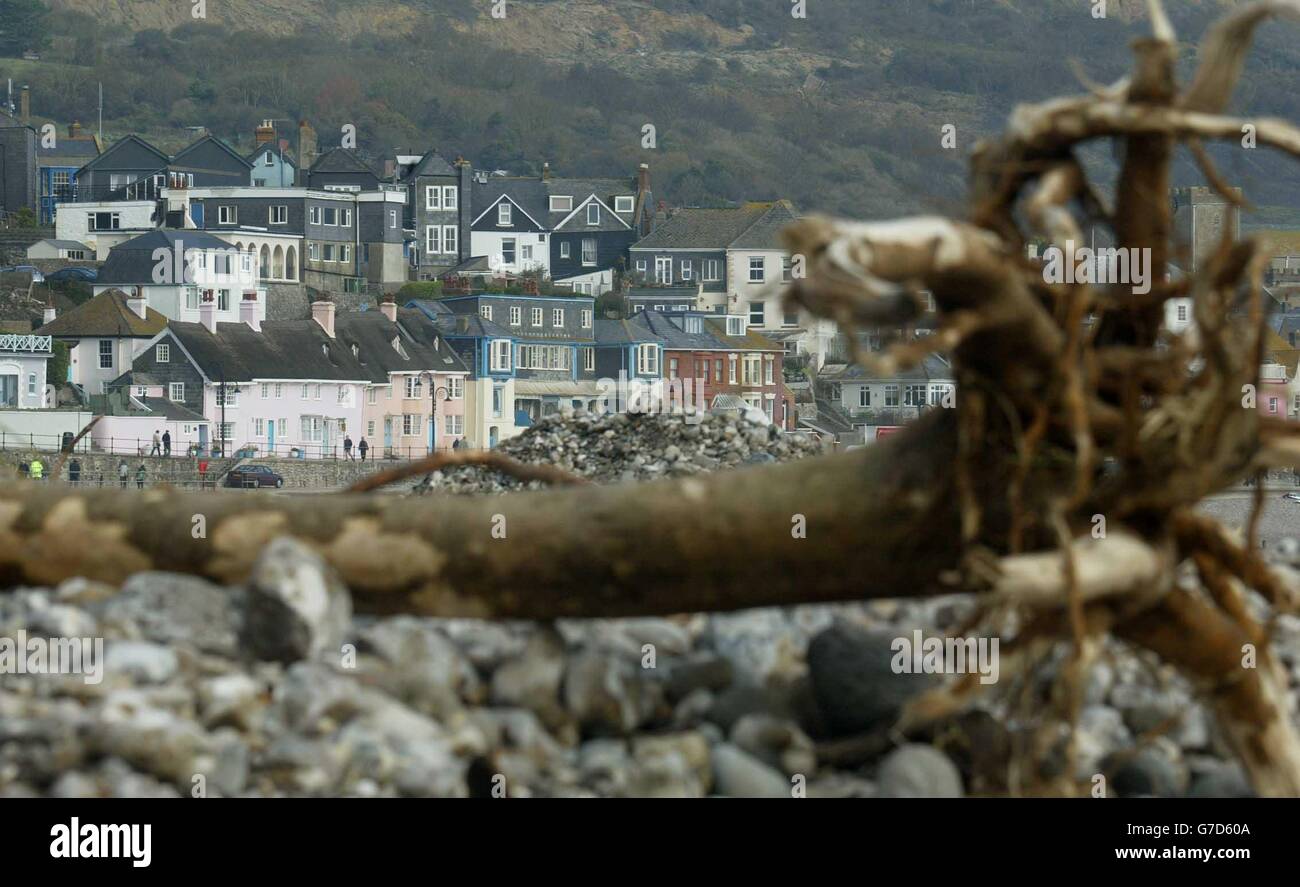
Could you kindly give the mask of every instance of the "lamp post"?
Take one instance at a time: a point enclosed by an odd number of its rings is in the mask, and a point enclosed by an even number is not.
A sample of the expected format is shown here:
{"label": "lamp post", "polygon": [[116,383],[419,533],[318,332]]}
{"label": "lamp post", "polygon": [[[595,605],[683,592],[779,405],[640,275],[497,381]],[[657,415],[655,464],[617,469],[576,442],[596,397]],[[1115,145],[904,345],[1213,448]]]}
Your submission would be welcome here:
{"label": "lamp post", "polygon": [[437,408],[439,393],[442,393],[444,402],[449,402],[451,398],[449,388],[442,386],[435,387],[436,379],[433,373],[427,373],[431,390],[431,417],[429,447],[430,456],[435,450],[435,443]]}

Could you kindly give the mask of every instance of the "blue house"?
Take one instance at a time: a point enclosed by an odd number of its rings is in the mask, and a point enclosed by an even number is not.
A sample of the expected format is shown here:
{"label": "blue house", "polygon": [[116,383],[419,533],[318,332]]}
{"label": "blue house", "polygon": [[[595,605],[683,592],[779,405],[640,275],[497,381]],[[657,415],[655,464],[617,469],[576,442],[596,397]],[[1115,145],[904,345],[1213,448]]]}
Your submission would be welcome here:
{"label": "blue house", "polygon": [[75,122],[69,126],[67,136],[58,136],[50,147],[43,146],[44,139],[38,139],[37,158],[40,192],[39,213],[41,225],[54,225],[57,204],[61,202],[73,202],[76,198],[78,170],[100,154],[100,144],[94,135],[83,135],[79,123]]}

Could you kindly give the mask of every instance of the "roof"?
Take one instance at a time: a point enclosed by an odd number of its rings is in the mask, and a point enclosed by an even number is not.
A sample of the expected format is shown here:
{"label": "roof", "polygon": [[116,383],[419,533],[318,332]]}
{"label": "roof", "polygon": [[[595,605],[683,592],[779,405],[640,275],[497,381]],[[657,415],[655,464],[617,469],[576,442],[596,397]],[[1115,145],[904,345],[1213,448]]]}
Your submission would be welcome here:
{"label": "roof", "polygon": [[540,227],[545,225],[549,230],[549,193],[545,182],[537,178],[489,177],[486,183],[474,181],[471,186],[471,204],[475,221],[498,203],[503,196],[507,197]]}
{"label": "roof", "polygon": [[109,289],[38,329],[36,333],[63,338],[84,337],[96,337],[151,338],[159,333],[167,324],[167,319],[156,310],[146,307],[146,318],[141,318],[127,305],[128,295],[119,289]]}
{"label": "roof", "polygon": [[779,200],[765,213],[730,244],[731,249],[779,250],[784,248],[782,233],[784,229],[798,220],[792,204],[785,200]]}
{"label": "roof", "polygon": [[501,338],[514,338],[514,333],[476,313],[455,313],[447,306],[435,300],[418,299],[409,301],[406,306],[419,310],[432,321],[442,335],[452,337]]}
{"label": "roof", "polygon": [[300,379],[350,381],[366,381],[372,375],[354,356],[348,344],[329,337],[314,319],[264,322],[258,332],[244,323],[217,323],[215,335],[200,323],[170,322],[168,329],[208,379],[232,382],[247,382],[259,379]]}
{"label": "roof", "polygon": [[135,134],[129,134],[115,142],[101,153],[91,158],[78,171],[78,177],[90,165],[106,159],[121,147],[129,143],[134,142],[155,155],[160,159],[159,168],[169,165],[170,159],[167,154]]}
{"label": "roof", "polygon": [[374,171],[351,150],[339,147],[330,150],[320,156],[310,168],[310,172],[314,173],[327,172],[341,173],[346,172],[363,172],[375,175]]}
{"label": "roof", "polygon": [[727,249],[774,208],[775,204],[750,202],[738,207],[724,208],[682,208],[673,213],[668,219],[656,222],[654,231],[633,245],[631,249]]}
{"label": "roof", "polygon": [[595,342],[599,345],[635,344],[644,343],[656,343],[660,341],[656,334],[645,326],[637,323],[631,319],[619,319],[597,318],[595,322]]}
{"label": "roof", "polygon": [[747,325],[745,334],[738,336],[730,336],[726,334],[725,316],[705,316],[704,325],[717,340],[722,343],[723,347],[737,350],[764,351],[784,351],[783,347]]}
{"label": "roof", "polygon": [[903,380],[926,381],[935,380],[950,381],[954,379],[954,373],[951,365],[937,355],[929,354],[919,363],[909,368],[897,370],[893,375],[886,377],[881,376],[875,371],[855,362],[827,372],[825,368],[819,377],[832,381],[884,381]]}
{"label": "roof", "polygon": [[528,379],[516,379],[514,385],[515,396],[599,397],[605,392],[596,381],[559,381]]}
{"label": "roof", "polygon": [[671,299],[688,298],[694,301],[698,296],[698,290],[695,286],[687,287],[634,287],[628,288],[627,299]]}
{"label": "roof", "polygon": [[37,242],[39,244],[46,244],[63,249],[71,249],[90,250],[90,247],[78,241],[57,239],[44,239]]}
{"label": "roof", "polygon": [[154,284],[154,271],[158,264],[153,252],[158,249],[166,249],[173,255],[183,255],[184,250],[193,249],[207,250],[212,249],[228,250],[233,249],[232,245],[206,232],[191,229],[181,230],[155,229],[110,248],[109,255],[99,272],[96,282],[100,284]]}
{"label": "roof", "polygon": [[59,137],[53,145],[46,147],[43,141],[38,142],[37,153],[41,166],[51,166],[64,165],[53,162],[64,159],[74,161],[79,166],[100,154],[98,143],[92,138],[81,138]]}
{"label": "roof", "polygon": [[439,277],[444,277],[477,274],[494,274],[490,264],[490,258],[486,256],[471,257],[441,273]]}
{"label": "roof", "polygon": [[253,166],[256,166],[259,159],[269,150],[275,157],[279,158],[285,163],[292,166],[297,167],[296,158],[285,144],[278,144],[266,142],[257,146],[243,157]]}
{"label": "roof", "polygon": [[452,165],[441,156],[436,150],[430,149],[421,158],[409,172],[406,177],[408,181],[418,176],[454,176],[456,172]]}
{"label": "roof", "polygon": [[244,165],[250,168],[253,166],[252,162],[242,155],[226,142],[210,133],[206,133],[184,148],[171,159],[173,164],[177,162],[206,143],[211,142],[216,145]]}
{"label": "roof", "polygon": [[381,311],[371,310],[337,315],[335,321],[336,336],[347,346],[356,346],[355,354],[360,365],[368,370],[367,378],[375,382],[386,382],[390,373],[432,371],[468,374],[468,370],[428,316],[416,309],[404,308],[397,311],[397,322],[390,321]]}
{"label": "roof", "polygon": [[[629,322],[643,328],[652,335],[668,349],[685,350],[724,350],[728,346],[713,335],[709,327],[704,324],[702,315],[697,313],[677,312],[663,312],[655,310],[646,310],[635,315]],[[678,323],[689,317],[701,319],[701,333],[686,332]]]}

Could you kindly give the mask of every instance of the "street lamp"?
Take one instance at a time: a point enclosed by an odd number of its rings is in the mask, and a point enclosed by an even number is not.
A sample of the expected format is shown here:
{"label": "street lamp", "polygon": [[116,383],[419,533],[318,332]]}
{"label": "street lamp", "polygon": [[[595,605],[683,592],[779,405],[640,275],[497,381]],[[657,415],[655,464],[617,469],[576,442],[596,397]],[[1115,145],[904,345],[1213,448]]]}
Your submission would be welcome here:
{"label": "street lamp", "polygon": [[435,387],[436,379],[432,372],[427,372],[431,391],[432,405],[429,446],[430,454],[435,451],[434,440],[436,429],[437,406],[440,392],[445,403],[452,400],[449,389],[443,386]]}

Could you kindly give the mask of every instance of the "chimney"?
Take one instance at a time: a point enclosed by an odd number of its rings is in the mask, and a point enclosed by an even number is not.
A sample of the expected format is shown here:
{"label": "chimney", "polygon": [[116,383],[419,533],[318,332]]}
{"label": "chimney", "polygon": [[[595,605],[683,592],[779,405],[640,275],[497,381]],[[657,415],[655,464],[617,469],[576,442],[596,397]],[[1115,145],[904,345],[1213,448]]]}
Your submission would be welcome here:
{"label": "chimney", "polygon": [[80,140],[82,127],[79,121],[75,121],[68,125],[68,138],[71,140]]}
{"label": "chimney", "polygon": [[550,165],[548,161],[543,161],[541,177],[542,181],[550,181]]}
{"label": "chimney", "polygon": [[304,119],[299,121],[298,158],[298,169],[305,172],[315,162],[317,151],[317,135],[315,129]]}
{"label": "chimney", "polygon": [[51,301],[45,307],[43,313],[43,324],[49,324],[55,320],[57,312]]}
{"label": "chimney", "polygon": [[28,85],[22,85],[20,95],[20,123],[27,124],[30,120],[30,89]]}
{"label": "chimney", "polygon": [[335,305],[328,301],[316,301],[311,304],[313,318],[322,328],[330,338],[335,338],[334,320],[335,316]]}
{"label": "chimney", "polygon": [[211,333],[215,335],[216,331],[216,304],[214,290],[203,290],[199,311],[200,315],[200,323]]}
{"label": "chimney", "polygon": [[255,147],[259,147],[265,144],[274,142],[276,138],[275,128],[270,120],[264,120],[261,125],[256,128],[254,133],[255,141]]}
{"label": "chimney", "polygon": [[142,295],[139,287],[134,287],[127,299],[127,305],[129,309],[142,319],[147,319],[147,299]]}
{"label": "chimney", "polygon": [[638,191],[647,195],[650,190],[650,171],[648,163],[640,163],[638,171]]}
{"label": "chimney", "polygon": [[397,316],[397,305],[391,296],[385,296],[379,307],[382,314],[391,322],[396,322]]}
{"label": "chimney", "polygon": [[248,325],[252,330],[260,332],[260,322],[258,313],[257,292],[254,290],[244,291],[240,306],[240,320]]}

